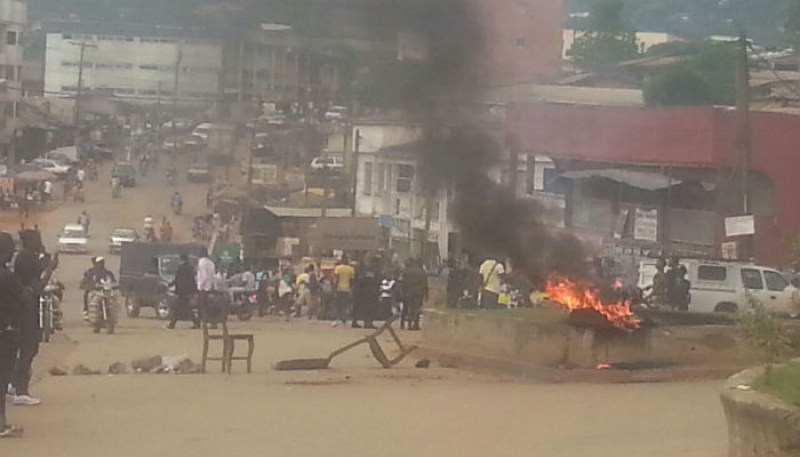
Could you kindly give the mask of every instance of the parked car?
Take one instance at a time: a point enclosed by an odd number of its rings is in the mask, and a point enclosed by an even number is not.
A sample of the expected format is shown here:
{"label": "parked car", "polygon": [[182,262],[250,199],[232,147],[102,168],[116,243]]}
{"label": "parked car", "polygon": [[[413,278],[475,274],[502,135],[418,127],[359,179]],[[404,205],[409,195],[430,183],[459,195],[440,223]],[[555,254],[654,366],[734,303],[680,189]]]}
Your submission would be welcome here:
{"label": "parked car", "polygon": [[176,138],[172,137],[165,140],[162,144],[162,148],[166,150],[171,150],[180,149],[184,147],[184,140],[181,138]]}
{"label": "parked car", "polygon": [[135,230],[128,228],[117,228],[112,233],[109,239],[109,253],[112,254],[121,252],[122,243],[134,242],[139,240],[139,235]]}
{"label": "parked car", "polygon": [[332,105],[327,110],[324,115],[325,120],[332,121],[337,121],[345,119],[347,115],[347,107],[338,105]]}
{"label": "parked car", "polygon": [[54,174],[58,176],[63,176],[70,172],[70,166],[60,163],[56,160],[52,159],[38,158],[32,161],[31,164],[36,167],[42,170],[47,171]]}
{"label": "parked car", "polygon": [[208,164],[204,162],[194,162],[189,168],[187,172],[187,181],[192,182],[208,182],[211,177],[210,169]]}
{"label": "parked car", "polygon": [[207,142],[208,140],[212,125],[211,123],[202,123],[196,126],[192,131],[191,135],[199,138]]}
{"label": "parked car", "polygon": [[312,160],[310,167],[312,171],[320,171],[325,169],[336,172],[344,172],[344,163],[342,159],[338,157],[330,156],[320,156]]}
{"label": "parked car", "polygon": [[57,246],[58,252],[65,253],[69,253],[84,254],[88,252],[88,238],[82,225],[78,224],[67,224],[57,238]]}
{"label": "parked car", "polygon": [[112,172],[112,178],[114,177],[118,178],[121,185],[127,187],[136,187],[136,182],[137,170],[135,166],[128,162],[121,162],[116,164]]}
{"label": "parked car", "polygon": [[[750,300],[754,299],[764,304],[770,311],[796,314],[800,305],[800,292],[777,270],[770,268],[751,264],[726,261],[711,261],[696,259],[682,259],[681,264],[687,268],[687,279],[691,282],[689,311],[702,312],[734,312],[745,311],[750,308]],[[638,287],[642,289],[652,285],[652,279],[656,271],[656,258],[640,261]]]}

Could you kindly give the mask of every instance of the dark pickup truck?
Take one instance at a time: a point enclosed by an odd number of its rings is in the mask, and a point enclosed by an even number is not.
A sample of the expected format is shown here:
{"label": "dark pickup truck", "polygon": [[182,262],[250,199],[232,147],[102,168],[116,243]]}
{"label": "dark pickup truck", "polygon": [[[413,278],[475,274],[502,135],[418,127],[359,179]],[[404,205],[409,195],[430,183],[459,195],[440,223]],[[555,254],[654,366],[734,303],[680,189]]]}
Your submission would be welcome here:
{"label": "dark pickup truck", "polygon": [[154,308],[157,318],[164,319],[168,317],[169,306],[174,297],[170,289],[169,284],[173,279],[180,261],[180,255],[184,253],[188,254],[192,263],[196,265],[197,261],[204,253],[205,247],[199,244],[181,244],[138,242],[131,242],[122,244],[120,263],[120,290],[125,299],[125,306],[127,315],[134,318],[139,316],[142,307],[149,307]]}

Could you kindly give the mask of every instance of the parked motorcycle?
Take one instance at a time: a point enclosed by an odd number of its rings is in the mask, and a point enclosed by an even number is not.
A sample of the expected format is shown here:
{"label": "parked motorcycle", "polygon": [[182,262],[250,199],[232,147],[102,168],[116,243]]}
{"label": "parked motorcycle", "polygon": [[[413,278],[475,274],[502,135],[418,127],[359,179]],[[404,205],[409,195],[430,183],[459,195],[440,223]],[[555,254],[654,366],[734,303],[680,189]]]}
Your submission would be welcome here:
{"label": "parked motorcycle", "polygon": [[116,291],[119,287],[109,280],[105,280],[98,283],[95,289],[96,296],[92,298],[89,304],[89,321],[94,333],[99,333],[104,327],[108,334],[113,334],[118,320],[118,305],[116,295]]}
{"label": "parked motorcycle", "polygon": [[47,343],[56,330],[61,330],[61,312],[57,310],[57,304],[62,300],[64,287],[60,282],[52,282],[44,288],[39,300],[39,323],[41,331],[41,341]]}
{"label": "parked motorcycle", "polygon": [[240,321],[247,321],[251,319],[258,308],[258,300],[256,292],[252,291],[233,292],[231,303],[229,309],[229,314],[236,315]]}

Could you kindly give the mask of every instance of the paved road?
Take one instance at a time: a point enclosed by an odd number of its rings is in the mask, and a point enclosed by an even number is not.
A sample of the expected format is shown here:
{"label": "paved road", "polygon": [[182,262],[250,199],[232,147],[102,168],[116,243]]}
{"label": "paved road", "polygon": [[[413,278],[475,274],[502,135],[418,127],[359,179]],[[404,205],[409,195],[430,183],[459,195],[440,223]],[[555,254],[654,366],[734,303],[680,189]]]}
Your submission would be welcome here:
{"label": "paved road", "polygon": [[[629,385],[537,385],[502,376],[479,375],[444,368],[415,369],[410,359],[394,370],[379,370],[366,349],[349,353],[336,360],[332,370],[307,373],[280,373],[270,370],[271,363],[284,358],[319,357],[359,335],[358,331],[331,327],[320,322],[265,320],[231,323],[234,330],[255,333],[257,344],[254,374],[247,376],[239,366],[231,377],[213,371],[206,375],[136,375],[52,378],[41,373],[50,366],[83,364],[104,370],[112,362],[153,354],[188,355],[199,360],[200,335],[185,324],[176,331],[168,331],[146,311],[141,319],[122,318],[116,335],[95,335],[81,322],[78,279],[88,264],[88,256],[64,257],[59,273],[68,288],[66,311],[66,336],[44,347],[36,371],[40,380],[33,389],[45,401],[39,408],[11,408],[12,419],[27,428],[25,439],[0,442],[0,455],[77,457],[204,456],[245,457],[267,455],[306,456],[418,456],[669,457],[720,457],[725,454],[726,438],[724,418],[718,399],[719,382]],[[170,190],[161,171],[146,178],[136,190],[126,190],[121,201],[111,201],[107,182],[90,184],[87,205],[68,204],[48,214],[41,223],[46,240],[52,243],[60,226],[75,219],[85,205],[92,217],[92,254],[105,253],[105,237],[114,226],[140,227],[144,214],[168,214]],[[204,207],[205,187],[180,184],[186,203],[186,219]],[[401,337],[412,343],[419,334],[406,332]],[[116,269],[118,259],[110,255],[109,264]]]}

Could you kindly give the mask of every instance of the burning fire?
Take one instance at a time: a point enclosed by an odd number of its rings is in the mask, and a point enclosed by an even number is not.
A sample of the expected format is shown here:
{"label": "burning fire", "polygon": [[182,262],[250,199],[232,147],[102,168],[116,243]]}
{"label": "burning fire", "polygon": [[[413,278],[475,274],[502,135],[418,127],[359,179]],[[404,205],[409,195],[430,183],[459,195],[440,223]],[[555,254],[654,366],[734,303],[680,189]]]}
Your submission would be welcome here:
{"label": "burning fire", "polygon": [[623,330],[636,328],[640,327],[640,321],[631,310],[629,301],[624,300],[614,303],[604,303],[600,297],[600,289],[586,284],[581,284],[568,279],[552,279],[547,282],[546,292],[551,300],[560,304],[572,311],[584,309],[593,309],[605,317],[612,325]]}

